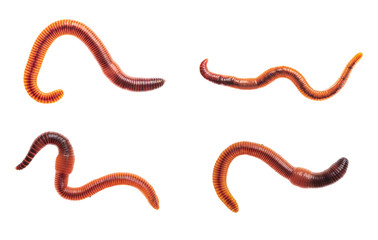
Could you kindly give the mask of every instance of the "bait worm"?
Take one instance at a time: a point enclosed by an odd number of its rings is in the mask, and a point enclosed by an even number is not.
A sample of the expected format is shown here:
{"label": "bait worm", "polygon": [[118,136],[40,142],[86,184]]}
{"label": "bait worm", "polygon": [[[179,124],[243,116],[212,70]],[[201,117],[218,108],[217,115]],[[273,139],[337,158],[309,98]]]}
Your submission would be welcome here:
{"label": "bait worm", "polygon": [[161,87],[165,81],[159,78],[137,78],[126,75],[114,61],[107,50],[104,45],[95,33],[85,25],[77,21],[71,20],[60,20],[51,24],[41,32],[34,44],[27,63],[24,74],[24,83],[27,93],[35,100],[42,103],[53,103],[59,100],[63,97],[63,91],[59,89],[48,93],[45,93],[40,90],[37,85],[37,78],[44,58],[48,49],[55,39],[63,35],[72,35],[80,39],[89,49],[96,59],[102,70],[109,80],[119,87],[133,91],[147,91]]}
{"label": "bait worm", "polygon": [[114,173],[94,180],[80,187],[73,188],[68,186],[68,181],[69,175],[73,170],[75,159],[73,149],[68,139],[64,136],[55,132],[45,132],[35,139],[26,157],[15,169],[20,170],[27,167],[37,153],[48,144],[57,145],[59,152],[56,161],[55,167],[56,171],[55,180],[55,187],[57,191],[63,198],[71,200],[81,200],[91,196],[104,189],[118,185],[129,185],[135,187],[141,191],[147,199],[153,208],[158,209],[159,207],[159,200],[152,186],[144,179],[134,174],[128,173]]}
{"label": "bait worm", "polygon": [[267,70],[256,78],[239,78],[232,76],[222,75],[213,73],[208,70],[207,65],[208,60],[206,59],[201,63],[200,67],[200,71],[203,77],[208,80],[214,83],[240,89],[255,89],[263,87],[269,84],[278,78],[287,78],[292,81],[299,91],[305,96],[310,99],[315,100],[323,100],[331,97],[339,91],[345,84],[352,70],[355,65],[362,57],[362,53],[358,53],[349,61],[340,77],[329,89],[323,91],[319,91],[312,89],[303,76],[296,70],[290,67],[282,66],[271,68]]}
{"label": "bait worm", "polygon": [[269,148],[264,146],[265,145],[249,142],[239,142],[233,144],[223,151],[216,162],[213,172],[213,185],[218,196],[229,209],[234,212],[238,212],[239,208],[237,203],[228,189],[226,180],[229,166],[233,159],[240,155],[246,154],[261,159],[278,173],[289,180],[294,185],[304,188],[315,188],[327,186],[339,180],[346,173],[348,165],[348,160],[345,158],[341,158],[327,169],[322,172],[316,173],[300,167],[294,167],[278,154]]}

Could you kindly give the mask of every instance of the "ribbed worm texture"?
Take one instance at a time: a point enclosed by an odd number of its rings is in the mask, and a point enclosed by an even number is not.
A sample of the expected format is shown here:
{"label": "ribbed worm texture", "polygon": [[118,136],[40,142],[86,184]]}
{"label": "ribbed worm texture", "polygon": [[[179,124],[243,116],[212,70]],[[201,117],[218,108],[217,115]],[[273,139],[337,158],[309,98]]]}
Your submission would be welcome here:
{"label": "ribbed worm texture", "polygon": [[331,97],[339,91],[345,84],[352,70],[355,65],[362,57],[362,53],[358,53],[349,61],[340,77],[329,89],[323,91],[319,91],[312,89],[303,76],[296,70],[292,68],[284,66],[277,67],[271,68],[266,71],[260,75],[256,78],[239,78],[232,76],[222,75],[213,73],[208,70],[207,65],[208,60],[206,59],[201,63],[200,67],[200,71],[203,77],[214,83],[229,86],[234,88],[243,89],[255,89],[263,87],[269,84],[278,78],[287,78],[292,81],[300,92],[305,96],[310,99],[315,100],[323,100]]}
{"label": "ribbed worm texture", "polygon": [[73,149],[68,139],[59,133],[53,132],[47,132],[40,135],[33,143],[26,157],[15,169],[20,170],[28,166],[36,154],[44,147],[49,144],[57,145],[59,153],[56,159],[56,167],[55,186],[57,191],[63,198],[71,200],[81,200],[91,196],[100,191],[106,188],[118,185],[129,185],[137,188],[143,193],[149,202],[155,209],[159,209],[159,200],[152,186],[144,179],[134,174],[128,173],[114,173],[94,180],[81,187],[73,188],[68,186],[68,178],[73,169],[75,159]]}
{"label": "ribbed worm texture", "polygon": [[315,188],[329,185],[339,180],[346,172],[348,165],[348,161],[346,158],[342,158],[333,164],[331,167],[324,171],[319,173],[315,173],[303,168],[295,168],[278,154],[269,148],[264,146],[265,145],[249,142],[239,142],[231,145],[221,153],[214,167],[213,174],[213,182],[215,190],[218,196],[229,209],[234,212],[238,212],[239,208],[237,203],[227,187],[227,174],[229,166],[235,157],[245,154],[258,158],[262,160],[282,176],[291,181],[291,183],[297,186],[305,188]]}
{"label": "ribbed worm texture", "polygon": [[48,49],[55,39],[63,35],[72,35],[80,39],[90,50],[96,59],[105,75],[116,85],[121,88],[136,91],[146,91],[158,88],[164,84],[164,80],[160,78],[137,78],[126,75],[113,60],[104,45],[94,32],[82,23],[72,20],[60,20],[51,24],[41,32],[34,44],[27,63],[24,74],[24,81],[25,89],[32,98],[41,103],[52,103],[60,100],[63,96],[63,91],[59,89],[48,93],[44,93],[37,87],[37,78],[44,58]]}

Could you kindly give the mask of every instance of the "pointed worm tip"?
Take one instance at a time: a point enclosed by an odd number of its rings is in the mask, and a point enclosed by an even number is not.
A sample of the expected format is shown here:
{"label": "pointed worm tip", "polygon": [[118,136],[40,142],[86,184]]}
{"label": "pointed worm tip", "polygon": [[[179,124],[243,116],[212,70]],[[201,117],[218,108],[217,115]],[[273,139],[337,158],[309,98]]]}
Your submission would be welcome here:
{"label": "pointed worm tip", "polygon": [[160,206],[159,208],[159,203],[154,203],[156,204],[151,204],[154,209],[159,210]]}
{"label": "pointed worm tip", "polygon": [[230,209],[235,213],[237,213],[239,210],[238,206],[236,209]]}
{"label": "pointed worm tip", "polygon": [[239,211],[239,207],[237,203],[236,202],[234,203],[225,204],[232,212],[237,213]]}
{"label": "pointed worm tip", "polygon": [[208,58],[206,58],[206,59],[202,61],[201,65],[209,63],[208,62]]}

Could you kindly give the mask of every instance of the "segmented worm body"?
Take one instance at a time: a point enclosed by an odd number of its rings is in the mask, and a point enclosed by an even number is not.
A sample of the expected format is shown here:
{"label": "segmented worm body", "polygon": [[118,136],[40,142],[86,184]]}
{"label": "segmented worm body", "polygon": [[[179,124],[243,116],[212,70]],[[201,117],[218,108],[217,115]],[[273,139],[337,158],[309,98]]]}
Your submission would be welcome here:
{"label": "segmented worm body", "polygon": [[37,153],[48,144],[56,145],[58,147],[59,153],[56,159],[56,163],[55,167],[56,171],[55,180],[55,186],[57,191],[63,198],[71,200],[81,200],[91,196],[100,191],[107,188],[118,185],[129,185],[135,187],[141,191],[147,199],[154,209],[159,209],[159,200],[152,186],[144,179],[134,174],[128,173],[114,173],[94,180],[81,187],[72,188],[68,186],[68,178],[73,169],[75,159],[73,149],[68,139],[59,133],[53,132],[47,132],[40,135],[33,143],[26,157],[16,168],[18,171],[22,169],[29,165],[29,164]]}
{"label": "segmented worm body", "polygon": [[55,39],[63,35],[72,35],[80,39],[89,49],[93,54],[105,75],[116,85],[121,88],[136,91],[145,91],[155,89],[160,87],[164,84],[164,80],[159,78],[137,78],[126,75],[113,60],[104,45],[94,32],[85,25],[77,21],[71,20],[60,20],[51,24],[41,32],[34,44],[30,54],[24,74],[24,83],[26,90],[31,97],[37,101],[43,103],[52,103],[60,100],[63,96],[63,91],[59,89],[48,93],[44,93],[37,87],[37,78],[44,58],[48,49]]}
{"label": "segmented worm body", "polygon": [[323,100],[331,97],[339,91],[345,84],[352,70],[355,65],[360,59],[362,57],[362,53],[357,53],[349,62],[345,68],[339,79],[328,89],[323,91],[319,91],[312,89],[303,76],[296,70],[292,68],[284,66],[277,67],[271,68],[266,71],[256,78],[239,78],[232,76],[222,75],[213,73],[208,70],[207,65],[208,60],[206,59],[201,63],[200,67],[200,71],[203,77],[214,83],[240,89],[255,89],[263,87],[269,84],[278,78],[287,78],[292,81],[299,91],[305,96],[310,99],[315,100]]}
{"label": "segmented worm body", "polygon": [[238,212],[239,208],[237,203],[228,189],[226,180],[229,166],[233,159],[240,155],[246,154],[258,158],[262,160],[282,176],[288,179],[294,185],[304,188],[316,188],[329,185],[339,180],[346,173],[348,165],[348,160],[345,158],[341,158],[330,167],[323,172],[315,173],[303,168],[298,167],[294,167],[278,154],[269,148],[264,146],[265,145],[249,142],[239,142],[233,144],[221,153],[214,167],[213,174],[213,181],[214,187],[218,196],[227,207],[234,212]]}

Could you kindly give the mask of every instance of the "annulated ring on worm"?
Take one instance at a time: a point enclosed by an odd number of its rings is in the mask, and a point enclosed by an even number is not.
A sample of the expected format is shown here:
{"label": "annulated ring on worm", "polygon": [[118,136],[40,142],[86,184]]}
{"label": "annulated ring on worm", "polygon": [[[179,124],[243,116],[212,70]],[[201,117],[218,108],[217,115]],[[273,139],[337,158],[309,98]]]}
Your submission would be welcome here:
{"label": "annulated ring on worm", "polygon": [[37,78],[45,56],[49,48],[54,41],[54,40],[63,35],[73,35],[82,41],[88,48],[94,56],[101,68],[103,72],[111,82],[121,88],[133,91],[147,91],[161,87],[165,81],[160,78],[137,78],[126,75],[112,58],[102,42],[96,34],[92,30],[82,23],[72,20],[60,20],[51,24],[40,33],[33,46],[24,73],[24,85],[27,92],[34,100],[43,103],[53,103],[59,100],[63,97],[63,91],[59,89],[48,93],[42,92],[37,85]]}
{"label": "annulated ring on worm", "polygon": [[284,66],[277,67],[271,68],[267,70],[256,78],[239,78],[232,76],[218,74],[210,72],[207,67],[208,59],[205,59],[200,65],[200,72],[204,78],[214,83],[240,89],[255,89],[263,87],[269,84],[278,78],[287,78],[292,81],[299,91],[305,96],[310,99],[315,100],[324,100],[331,97],[337,93],[345,84],[352,70],[355,65],[362,57],[362,53],[358,53],[349,61],[340,77],[329,89],[321,91],[314,90],[307,82],[305,78],[296,70],[292,68]]}
{"label": "annulated ring on worm", "polygon": [[69,175],[73,170],[75,159],[73,149],[68,139],[61,134],[54,132],[45,132],[35,139],[26,157],[15,169],[20,170],[28,166],[29,164],[38,152],[47,145],[50,144],[57,146],[59,151],[56,161],[55,170],[56,168],[55,183],[55,187],[57,191],[63,198],[71,200],[81,200],[91,196],[104,189],[118,185],[130,185],[140,190],[154,209],[159,209],[159,201],[154,189],[148,182],[139,176],[131,173],[113,173],[94,180],[80,187],[69,187],[68,184]]}
{"label": "annulated ring on worm", "polygon": [[213,185],[218,196],[229,209],[234,212],[238,212],[239,208],[237,203],[227,187],[227,177],[228,169],[231,163],[237,156],[246,154],[261,159],[278,173],[295,185],[304,188],[317,188],[329,185],[337,181],[345,175],[348,165],[348,161],[346,158],[342,158],[337,161],[327,169],[321,172],[316,173],[303,168],[294,167],[278,154],[271,149],[261,144],[249,142],[239,142],[231,145],[222,152],[215,164],[213,171]]}

